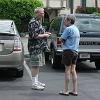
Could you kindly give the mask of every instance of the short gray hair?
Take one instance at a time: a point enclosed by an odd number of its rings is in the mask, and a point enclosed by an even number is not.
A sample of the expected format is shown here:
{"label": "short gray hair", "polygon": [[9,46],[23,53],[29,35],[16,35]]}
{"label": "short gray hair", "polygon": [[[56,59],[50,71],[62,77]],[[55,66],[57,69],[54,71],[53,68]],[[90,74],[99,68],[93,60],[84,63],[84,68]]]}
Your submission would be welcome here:
{"label": "short gray hair", "polygon": [[73,24],[75,23],[75,19],[76,19],[74,14],[70,14],[65,17],[66,20],[70,20],[72,25]]}
{"label": "short gray hair", "polygon": [[45,9],[41,7],[37,7],[34,11],[34,13],[36,13],[40,10],[43,9],[43,10]]}

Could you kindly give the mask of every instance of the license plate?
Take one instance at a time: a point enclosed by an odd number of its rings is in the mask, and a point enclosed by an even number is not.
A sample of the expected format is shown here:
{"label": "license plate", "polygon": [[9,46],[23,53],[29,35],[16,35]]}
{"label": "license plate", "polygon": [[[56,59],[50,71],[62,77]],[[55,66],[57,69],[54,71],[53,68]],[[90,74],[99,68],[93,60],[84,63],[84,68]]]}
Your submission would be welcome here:
{"label": "license plate", "polygon": [[90,58],[90,54],[88,53],[83,53],[78,56],[81,58]]}
{"label": "license plate", "polygon": [[0,51],[4,50],[3,49],[2,44],[0,44]]}

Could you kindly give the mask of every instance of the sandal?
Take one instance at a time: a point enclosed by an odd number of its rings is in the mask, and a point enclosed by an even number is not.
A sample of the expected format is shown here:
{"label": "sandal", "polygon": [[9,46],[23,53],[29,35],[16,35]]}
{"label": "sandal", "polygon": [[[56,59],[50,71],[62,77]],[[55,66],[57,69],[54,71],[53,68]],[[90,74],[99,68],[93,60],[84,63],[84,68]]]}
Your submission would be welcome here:
{"label": "sandal", "polygon": [[73,92],[69,92],[69,94],[74,96],[78,96],[78,94]]}
{"label": "sandal", "polygon": [[59,94],[61,95],[68,96],[69,96],[69,93],[62,91],[61,90]]}

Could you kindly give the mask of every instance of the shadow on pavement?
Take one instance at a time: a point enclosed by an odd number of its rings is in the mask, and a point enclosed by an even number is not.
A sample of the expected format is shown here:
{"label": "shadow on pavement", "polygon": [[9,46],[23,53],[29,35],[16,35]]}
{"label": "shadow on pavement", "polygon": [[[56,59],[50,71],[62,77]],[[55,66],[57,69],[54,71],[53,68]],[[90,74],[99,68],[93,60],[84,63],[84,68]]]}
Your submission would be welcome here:
{"label": "shadow on pavement", "polygon": [[[98,69],[97,71],[94,65],[89,63],[90,64],[82,63],[78,63],[76,69],[77,72],[80,73],[96,73],[100,71]],[[46,66],[47,64],[46,68],[47,67],[49,71],[58,72],[64,72],[64,68],[65,70],[64,66],[61,66],[57,68],[56,69],[52,68],[52,66],[50,62],[46,62]]]}
{"label": "shadow on pavement", "polygon": [[0,70],[0,81],[11,81],[16,80],[16,79],[13,74],[12,71],[4,70]]}

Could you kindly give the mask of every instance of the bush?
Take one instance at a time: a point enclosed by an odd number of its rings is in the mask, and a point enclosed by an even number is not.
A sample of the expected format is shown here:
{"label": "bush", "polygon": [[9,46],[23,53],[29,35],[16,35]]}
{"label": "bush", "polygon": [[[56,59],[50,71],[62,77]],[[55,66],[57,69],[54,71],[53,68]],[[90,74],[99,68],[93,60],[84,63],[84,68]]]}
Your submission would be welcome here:
{"label": "bush", "polygon": [[29,21],[32,17],[34,14],[33,12],[36,7],[38,7],[43,6],[42,1],[38,0],[0,0],[0,19],[9,19],[14,20],[17,26],[19,32],[26,32],[27,30],[27,26]]}
{"label": "bush", "polygon": [[[77,7],[75,12],[78,13],[82,13],[91,14],[95,12],[96,12],[96,8],[94,7],[85,7],[79,6]],[[100,8],[98,8],[98,12],[100,13]]]}
{"label": "bush", "polygon": [[100,13],[94,12],[95,15],[100,16]]}
{"label": "bush", "polygon": [[47,31],[49,31],[50,22],[43,22],[43,24],[42,24],[46,30]]}

